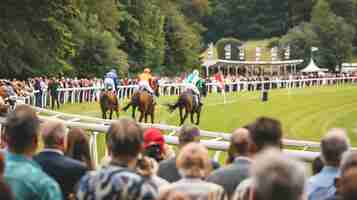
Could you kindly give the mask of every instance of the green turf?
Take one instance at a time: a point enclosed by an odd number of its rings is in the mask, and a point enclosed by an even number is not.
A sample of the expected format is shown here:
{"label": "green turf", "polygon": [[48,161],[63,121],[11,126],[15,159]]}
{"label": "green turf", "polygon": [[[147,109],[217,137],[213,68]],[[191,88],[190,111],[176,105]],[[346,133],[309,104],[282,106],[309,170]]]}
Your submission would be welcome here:
{"label": "green turf", "polygon": [[[335,127],[343,127],[347,129],[353,144],[357,146],[357,86],[346,86],[338,87],[334,86],[321,88],[272,90],[269,94],[269,102],[266,103],[260,102],[260,92],[249,92],[229,94],[226,95],[226,104],[224,104],[222,95],[218,94],[214,94],[207,97],[204,101],[204,108],[202,114],[200,127],[205,130],[229,132],[252,121],[260,116],[266,116],[273,117],[280,120],[283,124],[285,137],[292,139],[297,139],[318,141],[328,128]],[[177,97],[160,97],[158,101],[160,105],[157,107],[155,123],[162,123],[174,125],[178,125],[178,112],[168,113],[166,108],[163,104],[176,101]],[[96,117],[100,117],[99,105],[96,103],[91,104],[67,104],[60,111],[71,113],[79,114]],[[122,112],[120,116],[128,116],[131,112],[126,113]]]}

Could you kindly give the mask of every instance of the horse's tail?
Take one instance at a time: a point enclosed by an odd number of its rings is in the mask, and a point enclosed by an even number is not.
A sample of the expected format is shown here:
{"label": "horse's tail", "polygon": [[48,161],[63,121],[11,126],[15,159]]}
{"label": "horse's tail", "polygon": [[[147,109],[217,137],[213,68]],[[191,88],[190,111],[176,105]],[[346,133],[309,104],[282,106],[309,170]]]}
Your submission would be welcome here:
{"label": "horse's tail", "polygon": [[179,106],[179,102],[178,102],[174,104],[166,104],[166,106],[167,106],[170,113],[171,113],[176,110]]}
{"label": "horse's tail", "polygon": [[122,110],[126,112],[132,105],[132,102],[129,102]]}

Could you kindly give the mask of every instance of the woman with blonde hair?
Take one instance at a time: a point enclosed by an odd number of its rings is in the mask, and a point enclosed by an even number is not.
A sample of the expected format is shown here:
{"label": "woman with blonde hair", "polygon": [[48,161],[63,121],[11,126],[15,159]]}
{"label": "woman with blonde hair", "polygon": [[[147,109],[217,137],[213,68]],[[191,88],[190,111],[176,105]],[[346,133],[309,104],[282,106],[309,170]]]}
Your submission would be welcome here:
{"label": "woman with blonde hair", "polygon": [[168,192],[173,191],[180,192],[186,195],[193,200],[218,200],[227,199],[227,195],[222,187],[218,185],[204,181],[210,172],[212,168],[211,163],[209,157],[207,148],[201,144],[197,143],[191,143],[184,146],[177,157],[176,164],[179,172],[183,178],[177,182],[171,184],[160,188],[160,194],[164,194]]}

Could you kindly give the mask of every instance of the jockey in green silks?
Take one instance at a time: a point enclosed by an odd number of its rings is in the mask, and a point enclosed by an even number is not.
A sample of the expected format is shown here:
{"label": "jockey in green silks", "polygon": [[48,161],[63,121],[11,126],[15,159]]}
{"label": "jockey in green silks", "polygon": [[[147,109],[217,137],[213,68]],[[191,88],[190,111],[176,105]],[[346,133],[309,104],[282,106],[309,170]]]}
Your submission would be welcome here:
{"label": "jockey in green silks", "polygon": [[184,81],[185,87],[186,90],[190,90],[192,91],[195,98],[196,98],[196,102],[202,105],[200,92],[199,87],[201,86],[202,88],[202,81],[200,77],[199,76],[199,72],[198,70],[194,70]]}

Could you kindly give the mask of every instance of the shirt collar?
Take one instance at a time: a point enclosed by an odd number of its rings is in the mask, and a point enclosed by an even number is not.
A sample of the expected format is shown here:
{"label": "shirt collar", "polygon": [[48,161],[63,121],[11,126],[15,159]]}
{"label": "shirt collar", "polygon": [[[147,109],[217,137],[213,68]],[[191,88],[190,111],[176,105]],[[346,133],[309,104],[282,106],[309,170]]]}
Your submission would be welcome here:
{"label": "shirt collar", "polygon": [[65,155],[64,154],[61,150],[55,149],[45,148],[41,151],[44,152],[49,152],[56,153],[61,155]]}

